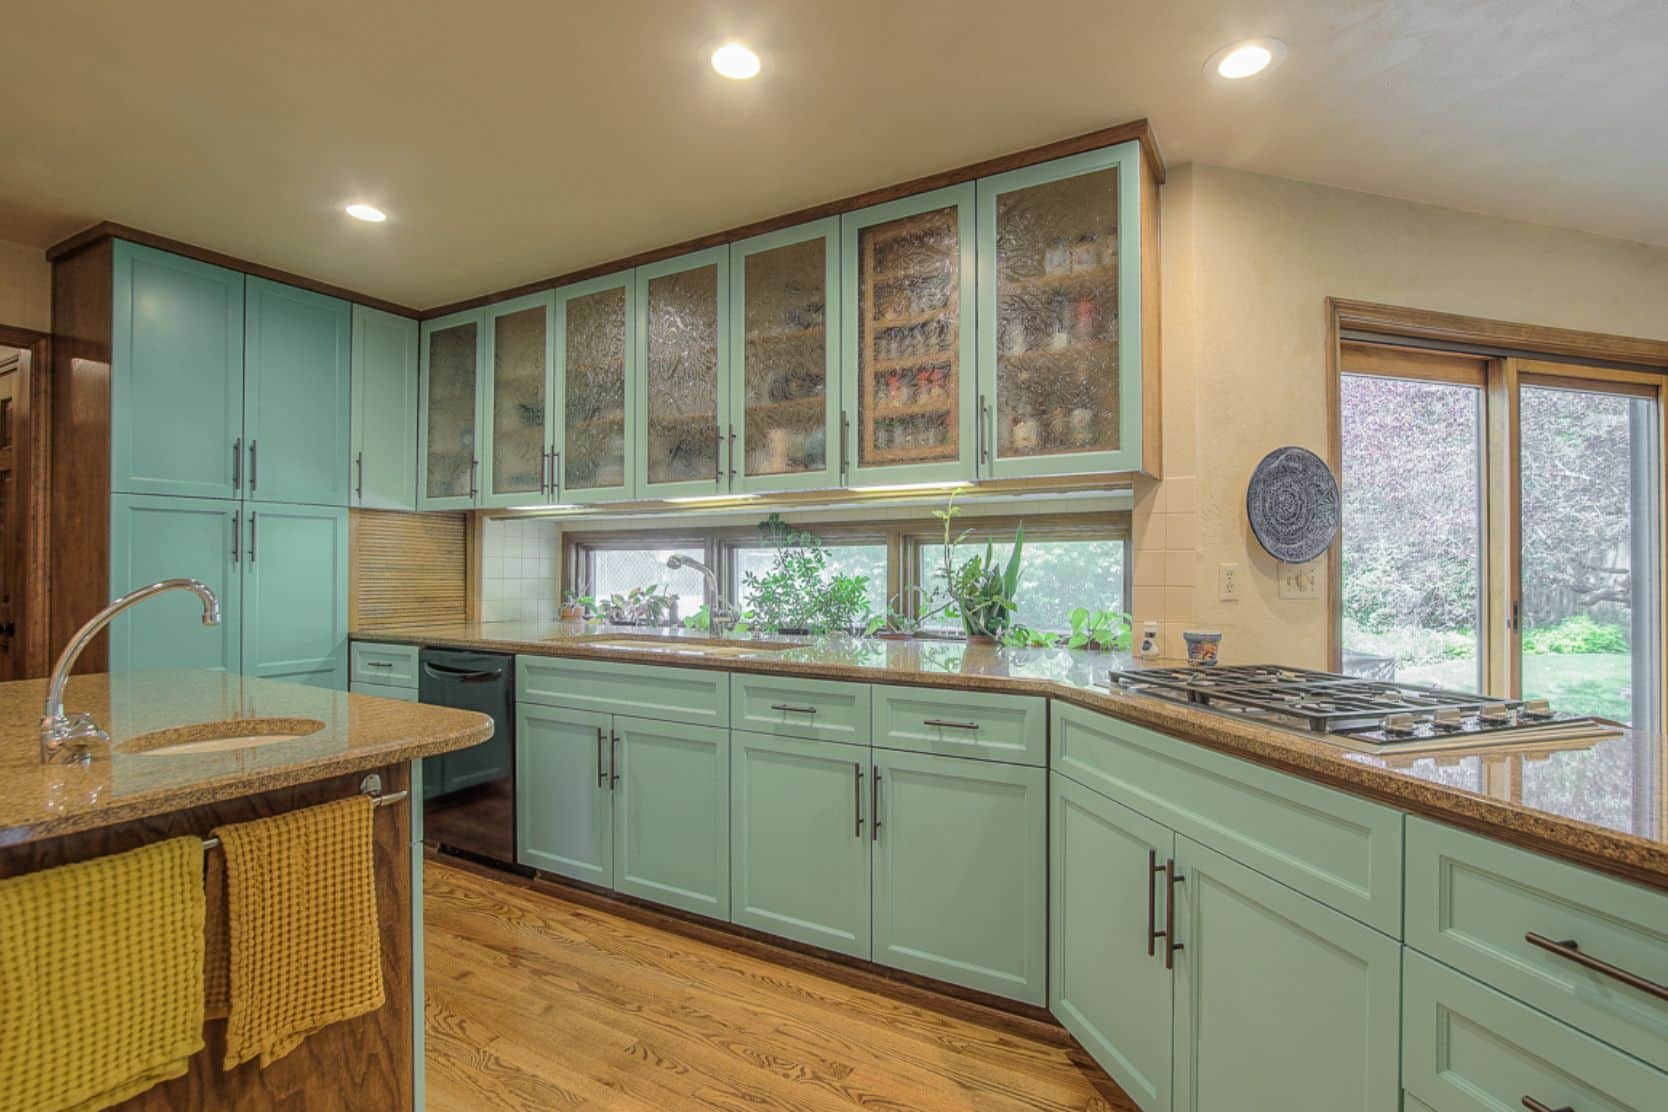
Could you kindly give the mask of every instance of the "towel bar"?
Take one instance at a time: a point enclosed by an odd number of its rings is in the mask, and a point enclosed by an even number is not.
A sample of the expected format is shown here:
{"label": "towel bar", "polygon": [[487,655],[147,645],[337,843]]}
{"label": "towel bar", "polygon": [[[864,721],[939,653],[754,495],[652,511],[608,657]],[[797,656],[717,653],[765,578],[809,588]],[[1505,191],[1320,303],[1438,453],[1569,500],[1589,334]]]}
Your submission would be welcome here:
{"label": "towel bar", "polygon": [[[366,776],[361,782],[361,794],[372,797],[374,808],[379,808],[397,803],[407,799],[410,793],[407,789],[384,794],[381,790],[381,777],[374,773]],[[221,846],[221,840],[216,837],[202,838],[202,846],[205,851]]]}

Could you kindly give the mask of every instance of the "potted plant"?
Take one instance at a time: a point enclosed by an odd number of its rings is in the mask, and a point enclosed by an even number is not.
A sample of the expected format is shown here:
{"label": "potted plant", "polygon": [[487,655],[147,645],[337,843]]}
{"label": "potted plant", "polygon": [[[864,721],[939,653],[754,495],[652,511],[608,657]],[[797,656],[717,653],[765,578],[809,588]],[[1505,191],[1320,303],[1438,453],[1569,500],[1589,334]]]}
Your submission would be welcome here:
{"label": "potted plant", "polygon": [[961,619],[969,641],[991,643],[999,639],[1011,626],[1017,607],[1017,591],[1023,548],[1023,524],[1017,526],[1012,552],[1005,566],[999,566],[994,557],[993,545],[987,544],[985,554],[972,556],[958,565],[954,561],[954,551],[969,531],[952,536],[954,519],[959,513],[952,494],[945,510],[934,513],[944,524],[943,566],[936,573],[945,581],[946,591]]}
{"label": "potted plant", "polygon": [[[923,626],[936,616],[953,613],[953,603],[940,595],[924,591],[917,585],[910,585],[893,596],[884,615],[872,616],[865,628],[865,635],[886,639],[905,640],[916,636]],[[912,596],[914,600],[913,608],[905,606],[905,599]]]}
{"label": "potted plant", "polygon": [[1115,610],[1077,607],[1070,614],[1072,630],[1067,640],[1067,647],[1094,651],[1127,650],[1131,643],[1131,626],[1129,616]]}
{"label": "potted plant", "polygon": [[762,538],[775,549],[773,564],[762,572],[747,572],[743,577],[754,626],[779,633],[802,634],[863,630],[870,614],[866,576],[830,574],[828,553],[816,535],[792,528],[774,513],[759,525]]}
{"label": "potted plant", "polygon": [[588,621],[594,616],[596,609],[596,602],[593,596],[579,594],[573,591],[568,591],[564,595],[560,616],[563,621]]}
{"label": "potted plant", "polygon": [[623,593],[616,592],[601,604],[602,613],[610,624],[659,626],[669,624],[675,611],[676,599],[672,596],[662,592],[659,584],[650,584],[645,587],[634,587]]}

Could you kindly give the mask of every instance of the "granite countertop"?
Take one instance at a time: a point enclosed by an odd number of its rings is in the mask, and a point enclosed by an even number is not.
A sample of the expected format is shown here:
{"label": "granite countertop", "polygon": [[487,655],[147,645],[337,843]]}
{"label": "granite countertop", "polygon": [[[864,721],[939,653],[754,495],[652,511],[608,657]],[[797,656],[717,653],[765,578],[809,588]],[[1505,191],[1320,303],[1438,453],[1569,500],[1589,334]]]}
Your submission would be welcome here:
{"label": "granite countertop", "polygon": [[[492,736],[492,719],[478,713],[404,703],[306,686],[207,671],[161,671],[111,675],[76,675],[66,687],[66,711],[87,711],[112,737],[111,746],[95,745],[90,765],[39,762],[39,724],[48,685],[44,679],[0,684],[0,846],[15,845],[397,763],[477,744]],[[317,720],[324,725],[297,724],[302,736],[241,749],[185,753],[144,752],[145,735],[161,729],[242,719],[275,717]]]}
{"label": "granite countertop", "polygon": [[590,657],[628,662],[1046,695],[1111,715],[1226,753],[1656,887],[1668,889],[1668,737],[1630,730],[1618,738],[1532,747],[1511,744],[1460,746],[1436,756],[1356,753],[1304,735],[1243,719],[1107,688],[1107,673],[1143,668],[1144,662],[1119,654],[1050,649],[1011,649],[953,641],[770,637],[771,643],[794,642],[795,647],[749,658],[597,647],[589,641],[625,633],[701,641],[705,634],[551,622],[498,622],[416,625],[354,632],[354,639],[521,653]]}

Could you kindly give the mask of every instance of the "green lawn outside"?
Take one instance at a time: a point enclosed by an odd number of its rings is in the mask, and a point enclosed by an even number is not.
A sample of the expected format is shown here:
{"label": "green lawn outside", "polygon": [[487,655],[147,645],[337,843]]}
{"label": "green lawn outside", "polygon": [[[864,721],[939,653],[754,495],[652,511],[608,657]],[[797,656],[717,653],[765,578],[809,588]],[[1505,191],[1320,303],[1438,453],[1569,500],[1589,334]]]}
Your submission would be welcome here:
{"label": "green lawn outside", "polygon": [[[1532,654],[1524,656],[1524,689],[1527,696],[1549,698],[1554,708],[1568,713],[1596,715],[1625,722],[1631,718],[1631,659],[1626,653],[1590,653],[1586,654]],[[1469,659],[1458,659],[1417,666],[1398,667],[1397,681],[1428,684],[1471,691],[1477,686],[1476,661]]]}

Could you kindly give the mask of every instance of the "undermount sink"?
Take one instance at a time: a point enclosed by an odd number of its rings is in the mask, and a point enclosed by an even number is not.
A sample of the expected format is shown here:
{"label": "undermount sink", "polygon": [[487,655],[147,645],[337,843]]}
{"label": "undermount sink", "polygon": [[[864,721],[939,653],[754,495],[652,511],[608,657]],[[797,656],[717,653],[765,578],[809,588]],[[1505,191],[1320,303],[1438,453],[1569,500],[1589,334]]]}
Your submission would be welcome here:
{"label": "undermount sink", "polygon": [[271,717],[230,720],[173,727],[138,735],[120,744],[117,750],[124,753],[172,755],[240,750],[299,739],[324,730],[325,722],[305,717]]}
{"label": "undermount sink", "polygon": [[671,637],[648,634],[609,634],[578,639],[579,643],[589,647],[680,655],[689,655],[734,658],[743,658],[780,652],[801,646],[791,642],[776,642],[706,638]]}

